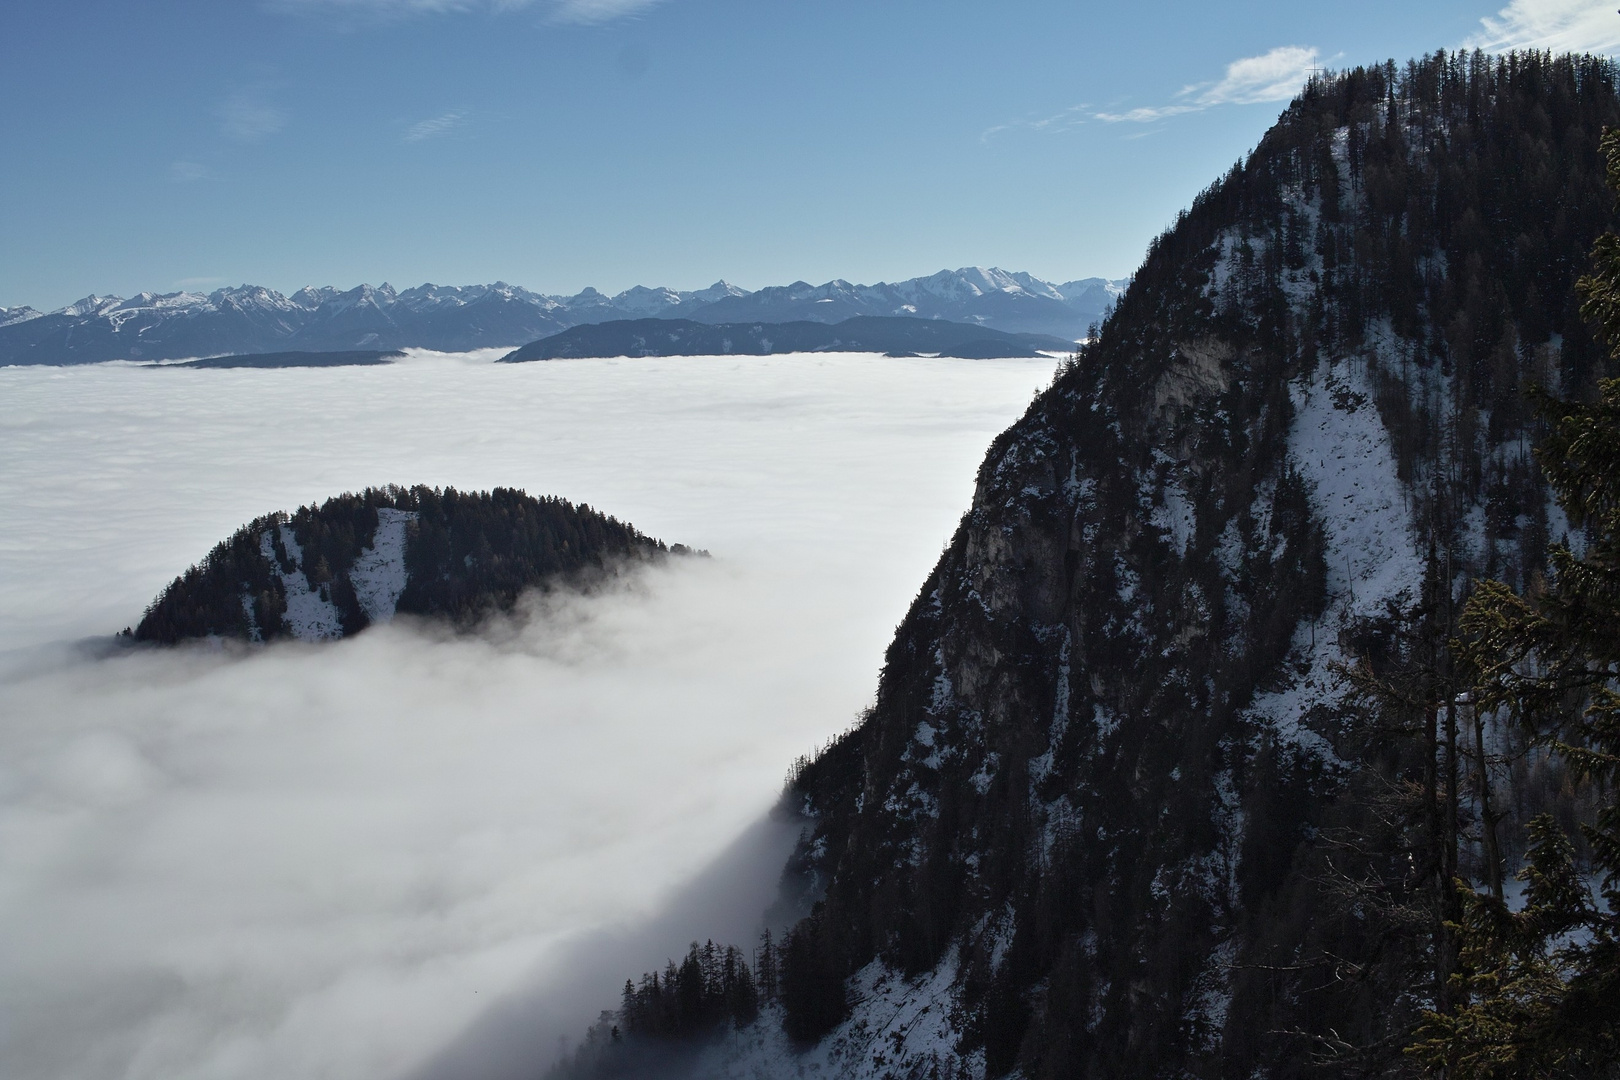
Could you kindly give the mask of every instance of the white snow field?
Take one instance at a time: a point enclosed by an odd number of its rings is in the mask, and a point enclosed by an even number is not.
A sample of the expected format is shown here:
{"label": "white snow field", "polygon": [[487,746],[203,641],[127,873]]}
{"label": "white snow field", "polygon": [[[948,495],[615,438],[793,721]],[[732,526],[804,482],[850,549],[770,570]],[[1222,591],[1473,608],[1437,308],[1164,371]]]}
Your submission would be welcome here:
{"label": "white snow field", "polygon": [[[690,912],[637,932],[774,802],[787,762],[847,726],[871,697],[886,641],[968,503],[983,449],[1051,378],[1052,361],[899,360],[847,355],[558,362],[503,366],[483,356],[414,355],[396,366],[295,370],[165,370],[122,365],[0,369],[0,899],[0,1070],[10,1080],[228,1080],[404,1077],[491,1013],[492,1002],[568,970],[570,993],[516,1019],[533,1038],[578,1037],[625,979],[703,935],[745,935],[772,887],[787,836],[755,833],[724,883],[726,904],[687,896]],[[291,643],[247,651],[136,651],[101,660],[72,641],[130,626],[165,583],[254,516],[372,484],[512,486],[591,504],[665,540],[709,549],[715,556],[640,575],[603,597],[550,599],[538,619],[482,637],[456,639],[400,620],[338,643]],[[397,600],[403,521],[386,519],[358,578],[374,620]],[[618,952],[581,948],[592,930],[632,927]],[[308,630],[317,637],[323,612],[309,604]]]}
{"label": "white snow field", "polygon": [[391,622],[407,581],[405,558],[406,531],[408,523],[418,515],[414,512],[381,507],[378,511],[378,522],[371,547],[362,553],[350,570],[349,579],[362,609],[373,624]]}

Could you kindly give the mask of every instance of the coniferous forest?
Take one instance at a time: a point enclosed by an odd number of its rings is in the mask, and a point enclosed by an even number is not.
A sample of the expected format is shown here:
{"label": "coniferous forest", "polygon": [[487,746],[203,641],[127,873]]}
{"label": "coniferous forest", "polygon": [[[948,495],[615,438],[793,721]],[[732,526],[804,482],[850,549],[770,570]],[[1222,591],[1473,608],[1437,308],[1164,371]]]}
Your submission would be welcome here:
{"label": "coniferous forest", "polygon": [[287,621],[289,587],[309,589],[334,611],[331,636],[354,634],[372,623],[350,575],[359,559],[376,546],[380,511],[400,514],[404,532],[392,605],[385,612],[443,619],[465,629],[493,612],[510,611],[524,591],[554,583],[583,583],[621,562],[689,552],[682,544],[670,548],[612,517],[559,498],[535,498],[513,488],[471,493],[444,488],[390,486],[337,496],[289,514],[271,514],[248,523],[175,580],[154,600],[130,635],[136,640],[168,644],[207,636],[265,641],[297,634]]}
{"label": "coniferous forest", "polygon": [[[846,734],[792,772],[783,804],[804,814],[804,833],[785,880],[806,889],[807,913],[755,953],[747,1008],[730,1006],[741,953],[703,950],[634,984],[561,1076],[660,1075],[636,1047],[714,1035],[759,1013],[798,1048],[873,1019],[852,987],[874,964],[913,980],[948,971],[955,1045],[910,1053],[901,1032],[871,1076],[1568,1078],[1620,1076],[1620,697],[1620,365],[1620,134],[1617,68],[1607,58],[1449,53],[1315,77],[1250,156],[1205,191],[1153,245],[1121,303],[984,459],[973,504],[890,644],[874,707]],[[1368,470],[1331,506],[1314,486],[1344,446],[1301,441],[1305,414],[1386,439],[1398,528],[1364,538]]]}

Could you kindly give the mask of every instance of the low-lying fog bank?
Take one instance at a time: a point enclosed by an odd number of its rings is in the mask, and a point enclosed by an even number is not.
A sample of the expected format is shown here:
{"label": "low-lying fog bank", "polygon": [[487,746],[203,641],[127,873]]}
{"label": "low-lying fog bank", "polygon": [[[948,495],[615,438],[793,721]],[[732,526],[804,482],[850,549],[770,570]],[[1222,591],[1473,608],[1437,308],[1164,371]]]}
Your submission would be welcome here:
{"label": "low-lying fog bank", "polygon": [[[117,364],[78,369],[0,369],[0,679],[0,1055],[9,1077],[390,1077],[439,1061],[462,1065],[542,1045],[613,1003],[613,987],[684,935],[670,904],[710,918],[690,933],[740,933],[772,883],[784,837],[767,828],[743,835],[773,801],[788,761],[846,725],[870,697],[886,640],[965,505],[984,446],[1050,377],[1051,362],[903,360],[843,356],[591,361],[496,367],[479,358],[424,356],[382,368],[157,372]],[[640,573],[599,597],[555,597],[516,631],[448,641],[433,628],[396,624],[329,647],[276,646],[242,658],[197,651],[129,653],[98,661],[58,641],[123,627],[176,571],[256,514],[386,482],[518,487],[589,503],[665,540],[709,548],[717,557]],[[735,843],[720,876],[729,905],[680,887]],[[516,992],[537,1018],[520,1039],[492,1003]],[[564,968],[590,988],[548,999],[537,990]]]}

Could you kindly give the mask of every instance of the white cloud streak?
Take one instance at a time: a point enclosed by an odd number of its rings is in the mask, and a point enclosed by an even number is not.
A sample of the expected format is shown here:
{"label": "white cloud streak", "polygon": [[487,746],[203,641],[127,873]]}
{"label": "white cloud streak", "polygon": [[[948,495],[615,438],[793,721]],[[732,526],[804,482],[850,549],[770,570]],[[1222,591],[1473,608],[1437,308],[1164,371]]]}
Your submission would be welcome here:
{"label": "white cloud streak", "polygon": [[1501,52],[1517,49],[1586,52],[1605,54],[1620,51],[1620,14],[1613,3],[1606,0],[1515,0],[1495,14],[1481,19],[1482,30],[1463,43],[1465,48]]}
{"label": "white cloud streak", "polygon": [[437,116],[419,121],[409,126],[402,137],[405,142],[418,142],[446,135],[465,123],[466,112],[461,111],[450,111]]}
{"label": "white cloud streak", "polygon": [[1015,129],[1037,131],[1049,131],[1064,130],[1085,123],[1091,116],[1091,106],[1085,102],[1068,108],[1049,116],[1032,120],[1017,120],[993,126],[981,133],[981,143],[999,132]]}
{"label": "white cloud streak", "polygon": [[611,21],[632,15],[656,5],[661,0],[558,0],[552,5],[551,18],[555,22],[593,25]]}
{"label": "white cloud streak", "polygon": [[[568,362],[506,366],[429,356],[386,367],[292,371],[161,371],[122,365],[0,369],[0,612],[0,909],[0,1053],[9,1080],[255,1080],[293,1076],[399,1077],[473,1026],[456,1061],[495,1051],[479,1020],[492,998],[555,978],[579,935],[644,918],[772,802],[788,760],[844,726],[871,697],[884,645],[967,502],[982,449],[1050,377],[1051,363],[822,357]],[[278,646],[241,658],[199,651],[148,651],[96,662],[48,642],[125,626],[165,581],[253,515],[385,481],[523,488],[589,502],[665,539],[709,547],[717,557],[642,574],[595,598],[554,597],[508,634],[446,641],[432,629],[395,624],[328,647]],[[515,1025],[546,1050],[615,1000],[614,987],[695,935],[734,934],[745,917],[734,912],[715,926],[675,921],[600,964],[573,968],[566,995],[531,994],[514,1007]],[[711,884],[746,909],[774,880],[779,837]]]}
{"label": "white cloud streak", "polygon": [[1260,56],[1241,59],[1228,65],[1225,75],[1220,81],[1198,93],[1197,102],[1205,107],[1227,104],[1256,104],[1288,101],[1297,93],[1318,65],[1319,51],[1315,48],[1287,46],[1275,48]]}
{"label": "white cloud streak", "polygon": [[1229,64],[1222,79],[1211,83],[1195,84],[1184,88],[1173,102],[1161,106],[1143,107],[1121,112],[1097,112],[1094,118],[1107,123],[1148,123],[1224,105],[1246,105],[1285,102],[1291,99],[1319,66],[1319,50],[1313,47],[1282,46],[1258,56],[1243,58]]}
{"label": "white cloud streak", "polygon": [[551,23],[598,24],[633,15],[657,4],[662,0],[270,0],[270,7],[285,11],[389,19],[427,15],[460,14],[480,12],[497,13],[533,8],[541,9]]}
{"label": "white cloud streak", "polygon": [[1098,111],[1089,104],[1078,104],[1053,115],[1035,120],[1017,120],[989,127],[980,134],[980,142],[988,142],[991,137],[1007,130],[1066,131],[1090,122],[1148,124],[1225,105],[1247,105],[1289,101],[1319,66],[1319,49],[1299,46],[1284,46],[1255,57],[1242,58],[1229,64],[1221,80],[1185,86],[1169,103],[1120,111]]}

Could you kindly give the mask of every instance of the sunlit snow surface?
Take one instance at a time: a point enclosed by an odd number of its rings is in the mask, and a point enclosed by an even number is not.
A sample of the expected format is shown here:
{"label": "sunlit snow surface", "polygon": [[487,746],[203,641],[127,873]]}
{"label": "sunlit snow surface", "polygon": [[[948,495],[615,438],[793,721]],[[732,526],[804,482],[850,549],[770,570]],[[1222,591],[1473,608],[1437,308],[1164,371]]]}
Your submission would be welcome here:
{"label": "sunlit snow surface", "polygon": [[[415,356],[394,366],[318,370],[0,369],[0,817],[0,1071],[10,1080],[41,1078],[381,1078],[402,1075],[483,1015],[492,999],[545,973],[570,935],[651,913],[772,802],[787,762],[846,725],[871,696],[884,645],[969,500],[982,451],[1051,376],[1051,361],[895,360],[871,357],[685,358],[492,366],[488,357]],[[402,620],[336,644],[282,644],[242,658],[195,649],[92,660],[59,643],[128,626],[169,579],[251,518],[375,483],[518,487],[591,504],[663,539],[710,549],[716,557],[646,574],[597,600],[557,599],[524,629],[457,641]],[[576,1036],[627,973],[620,958],[585,972],[556,1028]],[[380,535],[373,570],[379,612],[394,592],[392,539]],[[769,887],[770,866],[737,884],[746,898]]]}
{"label": "sunlit snow surface", "polygon": [[1302,725],[1301,719],[1311,707],[1336,701],[1344,689],[1334,667],[1346,660],[1335,643],[1346,622],[1383,615],[1391,604],[1400,610],[1413,603],[1424,572],[1388,433],[1380,418],[1364,368],[1354,361],[1323,365],[1290,388],[1295,414],[1289,445],[1291,462],[1310,486],[1313,509],[1324,523],[1328,608],[1315,624],[1297,627],[1294,646],[1309,664],[1286,688],[1258,696],[1250,713],[1271,723],[1285,741],[1323,758],[1336,757],[1324,738]]}
{"label": "sunlit snow surface", "polygon": [[341,620],[334,604],[321,590],[312,587],[304,568],[304,555],[291,527],[280,524],[274,528],[294,567],[289,573],[275,560],[273,533],[268,530],[261,535],[260,552],[270,562],[285,591],[286,607],[283,617],[289,633],[297,639],[308,642],[334,640],[342,636]]}
{"label": "sunlit snow surface", "polygon": [[405,561],[406,530],[410,521],[416,518],[416,512],[380,507],[372,545],[358,557],[349,571],[349,580],[354,589],[360,606],[372,623],[386,623],[392,619],[407,581]]}

